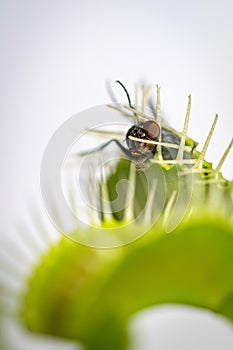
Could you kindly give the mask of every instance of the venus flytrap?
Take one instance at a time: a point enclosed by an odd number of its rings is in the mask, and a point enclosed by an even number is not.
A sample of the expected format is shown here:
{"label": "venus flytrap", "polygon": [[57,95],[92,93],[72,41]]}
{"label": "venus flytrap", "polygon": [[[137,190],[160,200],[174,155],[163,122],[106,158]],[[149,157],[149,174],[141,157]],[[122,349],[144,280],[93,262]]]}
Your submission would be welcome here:
{"label": "venus flytrap", "polygon": [[[96,226],[108,230],[114,229],[115,236],[125,234],[134,237],[130,244],[123,244],[117,248],[99,249],[77,244],[63,237],[44,254],[25,285],[21,300],[20,315],[22,322],[33,332],[48,334],[76,341],[82,344],[86,350],[127,350],[129,342],[127,329],[130,319],[136,312],[152,306],[167,303],[185,304],[205,308],[233,320],[233,226],[232,183],[222,177],[220,170],[233,145],[232,140],[214,170],[212,164],[205,161],[205,157],[217,120],[216,116],[201,152],[196,150],[197,143],[186,136],[192,99],[189,95],[186,117],[182,133],[164,125],[160,117],[160,89],[157,85],[157,101],[156,110],[160,127],[174,133],[180,140],[180,144],[163,142],[161,134],[157,143],[157,152],[143,171],[136,171],[134,162],[124,159],[118,160],[115,166],[106,172],[101,168],[98,186],[101,194],[99,198],[100,215],[97,220],[95,211],[90,209],[91,222],[89,228],[76,227],[77,234],[81,231],[83,235],[96,235]],[[142,111],[125,105],[121,107],[109,106],[135,120],[142,118],[152,119],[144,112],[149,92],[143,87],[142,92]],[[167,146],[176,151],[176,157],[172,159],[164,159],[164,150]],[[94,185],[91,170],[89,175],[91,208],[94,207],[92,194]],[[142,230],[141,234],[135,238],[133,232]],[[119,196],[119,191],[123,191],[123,195]]]}

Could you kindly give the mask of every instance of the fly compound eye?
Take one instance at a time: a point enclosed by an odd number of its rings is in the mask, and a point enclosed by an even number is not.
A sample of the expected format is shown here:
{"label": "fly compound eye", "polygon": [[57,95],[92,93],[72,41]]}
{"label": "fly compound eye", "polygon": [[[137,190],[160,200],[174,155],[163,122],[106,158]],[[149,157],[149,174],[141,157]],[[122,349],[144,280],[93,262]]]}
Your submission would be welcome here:
{"label": "fly compound eye", "polygon": [[145,131],[148,137],[152,140],[156,140],[158,137],[160,133],[160,128],[158,124],[154,121],[149,121],[151,120],[147,121],[143,124],[143,128]]}

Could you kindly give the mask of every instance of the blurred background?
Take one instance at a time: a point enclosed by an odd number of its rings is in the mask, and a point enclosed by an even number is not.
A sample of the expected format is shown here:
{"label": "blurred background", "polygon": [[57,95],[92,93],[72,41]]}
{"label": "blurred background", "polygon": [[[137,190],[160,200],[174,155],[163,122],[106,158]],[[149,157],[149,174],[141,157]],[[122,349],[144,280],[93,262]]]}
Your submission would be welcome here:
{"label": "blurred background", "polygon": [[[194,2],[181,0],[112,1],[48,0],[33,1],[29,0],[0,0],[1,47],[0,64],[1,79],[0,90],[1,98],[0,115],[1,179],[0,183],[1,199],[1,241],[8,237],[17,242],[16,222],[27,214],[31,201],[40,202],[39,176],[41,159],[46,145],[57,128],[71,116],[84,109],[110,101],[106,88],[106,81],[113,82],[118,78],[128,87],[129,93],[133,94],[135,83],[145,82],[161,85],[162,114],[174,128],[182,129],[188,95],[192,93],[192,108],[189,135],[200,143],[201,150],[216,112],[220,118],[206,157],[216,165],[232,136],[233,122],[232,114],[233,48],[233,3],[229,0],[198,0]],[[181,307],[172,306],[150,310],[136,316],[130,326],[133,337],[132,350],[152,349],[165,350],[171,349],[229,350],[233,348],[233,335],[232,326],[224,320],[207,312]],[[11,345],[13,350],[32,349],[31,341],[35,349],[73,349],[73,344],[62,345],[54,340],[43,338],[35,342],[32,336],[8,320],[4,326],[19,338],[18,345]],[[231,154],[222,169],[225,177],[232,179],[232,157]],[[123,101],[125,97],[120,90],[119,97]]]}

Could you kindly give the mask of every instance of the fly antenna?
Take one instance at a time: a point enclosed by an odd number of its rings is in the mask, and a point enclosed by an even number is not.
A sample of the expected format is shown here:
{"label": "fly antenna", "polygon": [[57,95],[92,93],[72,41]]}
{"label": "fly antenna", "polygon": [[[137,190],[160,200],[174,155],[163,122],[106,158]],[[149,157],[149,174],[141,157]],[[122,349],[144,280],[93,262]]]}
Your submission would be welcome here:
{"label": "fly antenna", "polygon": [[131,105],[131,100],[128,92],[124,85],[118,80],[116,80],[116,83],[120,84],[121,86],[124,90],[126,94],[128,101],[129,107],[132,108],[133,108],[132,103]]}

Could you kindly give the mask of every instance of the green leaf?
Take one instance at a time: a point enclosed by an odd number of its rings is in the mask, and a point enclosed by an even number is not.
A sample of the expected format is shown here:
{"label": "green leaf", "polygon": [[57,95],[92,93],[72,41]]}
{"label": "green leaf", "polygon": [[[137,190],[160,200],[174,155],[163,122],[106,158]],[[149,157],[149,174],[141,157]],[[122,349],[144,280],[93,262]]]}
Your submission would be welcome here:
{"label": "green leaf", "polygon": [[162,230],[151,229],[144,237],[129,245],[121,248],[110,250],[100,250],[83,247],[64,239],[45,256],[31,278],[22,311],[22,315],[25,322],[32,331],[45,333],[76,340],[84,344],[86,349],[127,349],[127,324],[133,314],[139,310],[160,304],[169,303],[181,303],[206,308],[228,318],[233,321],[233,237],[232,226],[221,218],[215,218],[201,215],[201,218],[184,223],[171,233],[167,234]]}

